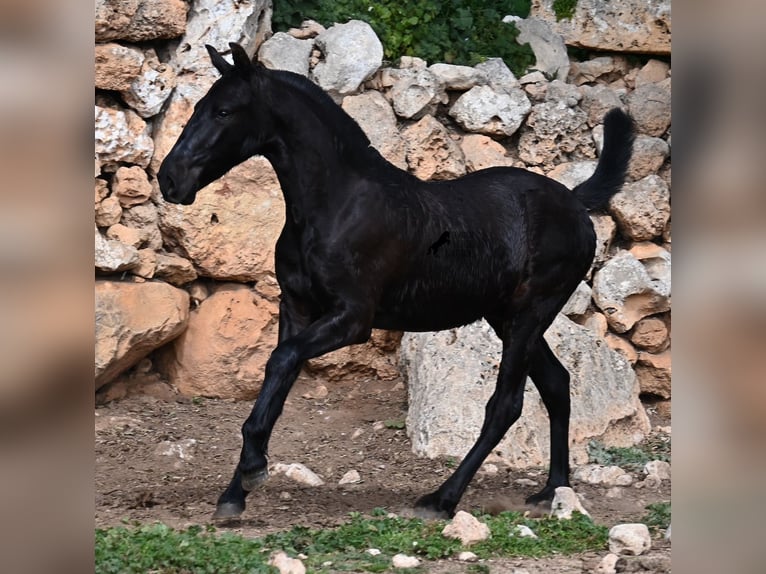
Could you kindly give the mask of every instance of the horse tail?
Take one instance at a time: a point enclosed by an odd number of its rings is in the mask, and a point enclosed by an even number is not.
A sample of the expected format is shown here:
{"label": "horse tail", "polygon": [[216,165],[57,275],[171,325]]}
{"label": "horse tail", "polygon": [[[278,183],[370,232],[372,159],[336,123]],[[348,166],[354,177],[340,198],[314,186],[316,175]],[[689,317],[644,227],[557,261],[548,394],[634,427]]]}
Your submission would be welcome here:
{"label": "horse tail", "polygon": [[632,155],[633,142],[635,138],[635,128],[633,119],[625,112],[618,108],[614,108],[607,113],[604,118],[604,145],[595,172],[589,179],[575,187],[573,191],[575,195],[588,210],[604,207],[612,196],[618,192],[623,184],[628,166]]}

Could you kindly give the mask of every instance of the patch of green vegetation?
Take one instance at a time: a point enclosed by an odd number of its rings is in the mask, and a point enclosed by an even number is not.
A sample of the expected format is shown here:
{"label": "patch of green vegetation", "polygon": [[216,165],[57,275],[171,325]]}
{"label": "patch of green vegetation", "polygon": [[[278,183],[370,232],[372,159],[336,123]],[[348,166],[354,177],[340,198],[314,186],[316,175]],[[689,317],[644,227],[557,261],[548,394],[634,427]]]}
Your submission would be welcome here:
{"label": "patch of green vegetation", "polygon": [[[450,557],[464,549],[459,541],[440,535],[446,522],[383,516],[386,510],[376,509],[371,518],[353,512],[348,522],[334,529],[316,530],[298,526],[288,531],[268,535],[259,539],[248,539],[229,533],[217,533],[214,528],[192,527],[186,530],[175,530],[162,524],[144,525],[96,530],[95,570],[98,574],[153,572],[159,574],[204,573],[275,572],[267,563],[273,551],[281,550],[292,556],[302,553],[308,557],[303,560],[309,572],[340,571],[382,572],[389,569],[393,555],[402,552],[428,560]],[[507,512],[494,516],[481,516],[493,534],[489,539],[470,547],[479,558],[498,556],[541,556],[603,549],[606,545],[608,532],[606,527],[595,525],[588,517],[577,515],[569,521],[550,518],[528,519],[519,513]],[[511,533],[517,524],[525,524],[534,530],[538,538],[522,538]],[[374,557],[365,551],[375,547],[382,552]]]}
{"label": "patch of green vegetation", "polygon": [[571,19],[574,14],[577,3],[577,0],[554,0],[553,5],[553,9],[556,16],[557,20]]}
{"label": "patch of green vegetation", "polygon": [[393,61],[402,56],[417,56],[428,61],[472,65],[492,57],[501,57],[515,74],[520,75],[536,61],[529,44],[520,45],[516,41],[519,32],[513,23],[502,23],[503,16],[510,15],[526,17],[530,10],[531,0],[450,0],[446,2],[438,0],[421,0],[417,2],[402,2],[398,0],[381,0],[374,2],[363,0],[283,0],[275,2],[272,24],[276,31],[298,26],[304,19],[313,19],[326,26],[355,19],[369,23],[381,40],[386,58]]}
{"label": "patch of green vegetation", "polygon": [[661,530],[666,530],[671,522],[671,502],[663,502],[653,503],[646,506],[647,513],[642,522],[648,526],[652,531],[656,533]]}
{"label": "patch of green vegetation", "polygon": [[404,429],[406,425],[404,420],[396,419],[389,419],[384,422],[384,426],[389,429]]}
{"label": "patch of green vegetation", "polygon": [[650,439],[636,446],[630,447],[607,447],[596,441],[590,441],[588,447],[589,460],[593,463],[608,466],[616,465],[630,471],[640,471],[646,463],[655,460],[670,461],[670,441],[654,440]]}

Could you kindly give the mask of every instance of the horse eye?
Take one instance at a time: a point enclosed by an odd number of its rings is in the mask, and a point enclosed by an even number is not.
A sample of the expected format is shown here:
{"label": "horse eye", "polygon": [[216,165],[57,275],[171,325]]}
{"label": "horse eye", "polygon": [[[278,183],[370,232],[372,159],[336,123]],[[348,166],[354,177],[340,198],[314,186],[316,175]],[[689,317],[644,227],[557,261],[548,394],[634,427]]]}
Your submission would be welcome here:
{"label": "horse eye", "polygon": [[230,112],[228,110],[222,109],[217,112],[217,117],[222,118],[228,117],[230,114]]}

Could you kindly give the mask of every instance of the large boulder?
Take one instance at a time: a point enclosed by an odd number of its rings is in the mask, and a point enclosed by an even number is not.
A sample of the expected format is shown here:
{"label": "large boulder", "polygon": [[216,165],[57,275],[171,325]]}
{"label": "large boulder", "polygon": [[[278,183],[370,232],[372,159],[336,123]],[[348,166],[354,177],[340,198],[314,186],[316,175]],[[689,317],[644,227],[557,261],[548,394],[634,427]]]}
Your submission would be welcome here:
{"label": "large boulder", "polygon": [[137,363],[151,352],[175,338],[185,329],[189,316],[189,296],[187,292],[162,282],[131,283],[108,281],[97,281],[95,285],[95,385],[96,389],[113,380],[124,371]]}
{"label": "large boulder", "polygon": [[559,20],[553,8],[556,0],[533,0],[530,16],[546,20],[556,32],[562,35],[568,45],[592,50],[612,52],[632,52],[646,54],[671,55],[671,0],[622,0],[618,2],[607,0],[577,0],[573,16]]}
{"label": "large boulder", "polygon": [[183,34],[186,24],[186,19],[189,3],[182,0],[95,0],[95,39],[98,43],[113,40],[124,40],[136,42],[150,40],[175,38]]}
{"label": "large boulder", "polygon": [[257,396],[263,380],[265,364],[277,341],[277,308],[275,304],[261,297],[248,286],[239,284],[223,284],[194,310],[189,317],[188,327],[178,339],[158,354],[156,362],[158,368],[182,395],[251,400]]}
{"label": "large boulder", "polygon": [[476,132],[498,136],[509,136],[514,134],[519,128],[531,109],[531,105],[524,91],[518,87],[502,91],[497,91],[489,86],[477,86],[461,95],[449,111],[449,115],[453,117],[461,127],[470,132]]}
{"label": "large boulder", "polygon": [[403,169],[407,168],[405,143],[398,129],[396,117],[392,109],[391,105],[379,91],[369,91],[362,94],[349,96],[343,98],[342,107],[360,126],[370,140],[371,144],[390,162]]}
{"label": "large boulder", "polygon": [[[415,453],[429,457],[465,455],[478,437],[484,416],[485,406],[495,388],[502,345],[487,322],[482,321],[461,328],[434,333],[406,333],[403,339],[400,352],[402,369],[407,381],[409,393],[407,428]],[[572,415],[570,425],[571,460],[575,465],[587,462],[587,444],[593,439],[615,446],[627,446],[640,441],[650,429],[649,421],[639,399],[639,385],[630,364],[589,330],[559,315],[544,336],[554,352],[571,373]],[[549,462],[549,421],[544,405],[531,381],[526,382],[523,415],[493,451],[494,457],[516,468],[543,466]]]}
{"label": "large boulder", "polygon": [[225,176],[199,191],[193,204],[185,206],[159,202],[159,225],[165,237],[166,244],[192,261],[199,275],[220,280],[255,281],[273,273],[274,247],[284,223],[284,203],[277,178],[268,161],[261,157],[253,157],[233,169]]}
{"label": "large boulder", "polygon": [[383,52],[382,44],[369,24],[358,20],[352,20],[345,24],[337,24],[320,33],[315,39],[315,43],[325,58],[314,67],[313,77],[319,86],[333,95],[347,95],[357,91],[362,83],[373,75],[382,64]]}

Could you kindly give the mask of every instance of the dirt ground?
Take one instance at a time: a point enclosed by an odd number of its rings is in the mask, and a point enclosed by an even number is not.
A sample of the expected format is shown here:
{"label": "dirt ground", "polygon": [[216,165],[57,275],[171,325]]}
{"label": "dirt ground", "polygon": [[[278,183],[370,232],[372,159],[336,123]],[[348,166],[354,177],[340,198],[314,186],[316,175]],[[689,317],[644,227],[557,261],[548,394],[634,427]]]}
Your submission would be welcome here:
{"label": "dirt ground", "polygon": [[[301,462],[325,479],[324,487],[303,487],[280,475],[273,476],[248,498],[248,507],[240,522],[226,527],[245,536],[258,536],[299,524],[311,527],[329,527],[345,521],[350,511],[368,513],[378,506],[403,514],[420,495],[433,490],[451,473],[455,462],[449,459],[425,460],[413,456],[405,431],[389,421],[403,422],[406,415],[406,391],[401,382],[346,384],[325,384],[328,391],[324,398],[319,382],[302,375],[293,389],[270,442],[270,462]],[[241,442],[240,427],[252,407],[250,403],[221,400],[158,399],[147,396],[134,396],[97,406],[95,423],[96,489],[96,527],[121,525],[126,521],[161,522],[179,528],[209,523],[218,496],[227,484],[239,456]],[[514,470],[500,465],[497,473],[478,472],[467,491],[458,509],[494,508],[497,504],[519,506],[525,497],[539,490],[545,480],[545,471]],[[621,488],[619,497],[607,497],[605,488],[573,483],[595,521],[607,525],[641,521],[647,504],[670,500],[670,483],[665,481],[659,489]],[[565,574],[592,572],[607,550],[600,553],[542,559],[504,559],[485,562],[492,573]],[[670,544],[663,540],[654,540],[651,552],[628,562],[623,571],[657,573],[670,571]],[[196,441],[188,450],[192,458],[158,452],[163,441],[183,441],[189,439]],[[447,560],[427,565],[425,570],[432,573],[466,572],[470,566]],[[339,479],[352,468],[361,474],[361,483],[339,486]],[[670,424],[655,417],[656,424]]]}

